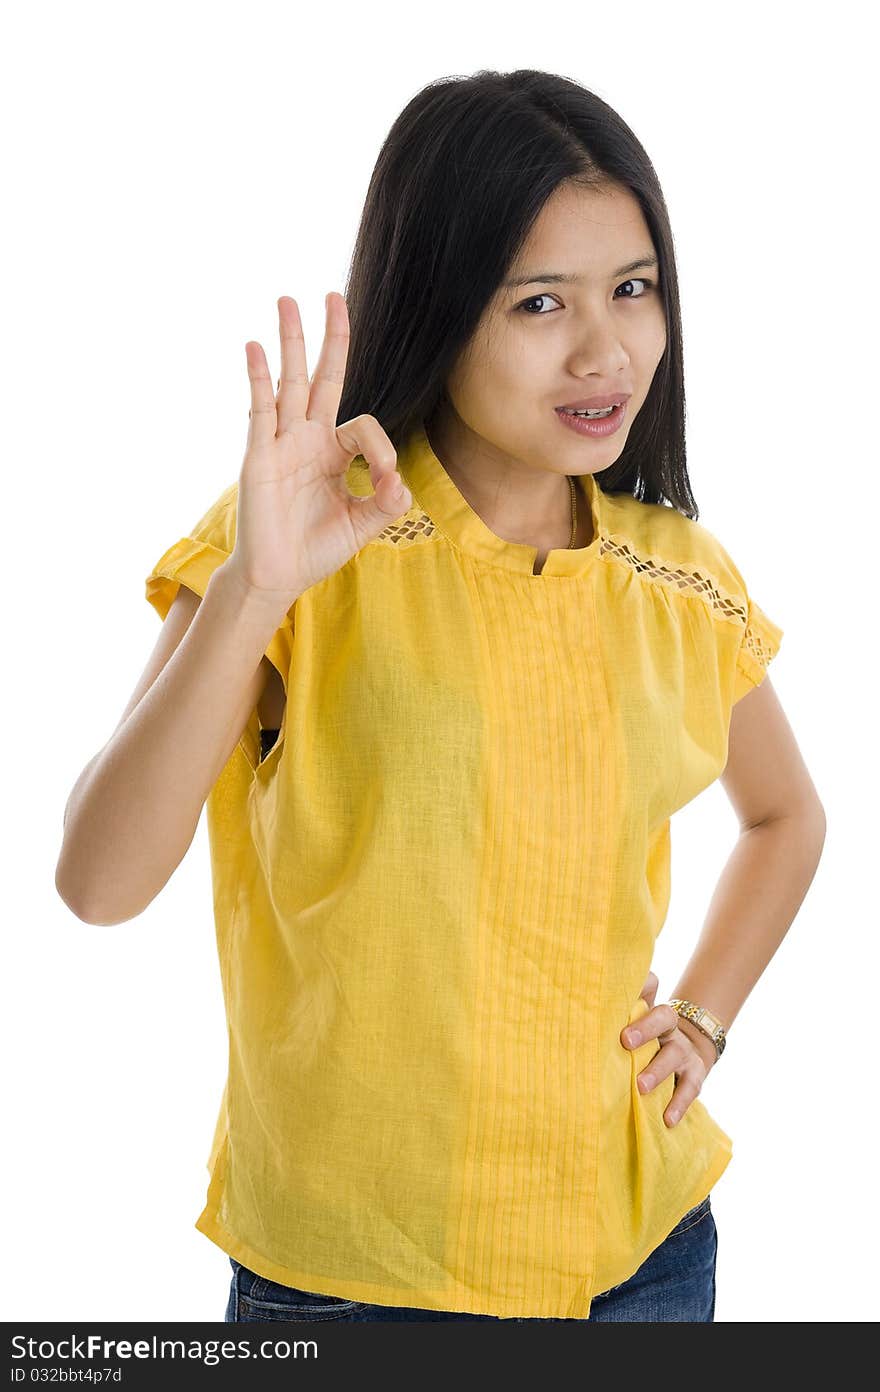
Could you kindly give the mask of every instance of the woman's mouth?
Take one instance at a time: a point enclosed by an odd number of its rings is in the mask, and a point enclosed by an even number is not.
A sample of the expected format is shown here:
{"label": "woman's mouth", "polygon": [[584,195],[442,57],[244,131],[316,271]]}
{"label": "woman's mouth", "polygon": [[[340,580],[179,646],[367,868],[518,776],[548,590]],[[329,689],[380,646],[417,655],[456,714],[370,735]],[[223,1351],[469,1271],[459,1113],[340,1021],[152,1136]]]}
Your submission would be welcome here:
{"label": "woman's mouth", "polygon": [[604,437],[615,433],[620,426],[626,413],[628,403],[625,401],[613,407],[608,415],[588,417],[573,413],[563,408],[556,408],[556,414],[565,426],[583,436],[592,437]]}

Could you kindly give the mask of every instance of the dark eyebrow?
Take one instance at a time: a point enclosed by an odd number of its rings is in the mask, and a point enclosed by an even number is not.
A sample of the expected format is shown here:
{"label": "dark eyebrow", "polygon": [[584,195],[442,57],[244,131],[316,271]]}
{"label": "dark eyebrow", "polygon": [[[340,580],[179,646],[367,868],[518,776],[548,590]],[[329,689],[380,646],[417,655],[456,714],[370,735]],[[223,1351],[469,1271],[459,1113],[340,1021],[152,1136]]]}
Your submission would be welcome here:
{"label": "dark eyebrow", "polygon": [[[523,276],[509,279],[504,282],[505,287],[515,288],[520,286],[541,283],[568,283],[581,284],[584,278],[557,273],[539,273],[532,276]],[[611,274],[613,279],[639,269],[658,266],[658,258],[654,255],[646,255],[619,268]]]}

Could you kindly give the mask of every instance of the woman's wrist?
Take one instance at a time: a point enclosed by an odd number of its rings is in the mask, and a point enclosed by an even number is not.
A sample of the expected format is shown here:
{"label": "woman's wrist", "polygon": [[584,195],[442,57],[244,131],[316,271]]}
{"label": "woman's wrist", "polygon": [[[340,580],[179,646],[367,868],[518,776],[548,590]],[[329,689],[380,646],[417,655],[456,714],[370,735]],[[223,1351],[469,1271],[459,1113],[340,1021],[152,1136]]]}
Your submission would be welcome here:
{"label": "woman's wrist", "polygon": [[693,1043],[706,1065],[707,1071],[717,1062],[717,1052],[714,1042],[697,1026],[685,1018],[680,1016],[678,1020],[678,1027]]}

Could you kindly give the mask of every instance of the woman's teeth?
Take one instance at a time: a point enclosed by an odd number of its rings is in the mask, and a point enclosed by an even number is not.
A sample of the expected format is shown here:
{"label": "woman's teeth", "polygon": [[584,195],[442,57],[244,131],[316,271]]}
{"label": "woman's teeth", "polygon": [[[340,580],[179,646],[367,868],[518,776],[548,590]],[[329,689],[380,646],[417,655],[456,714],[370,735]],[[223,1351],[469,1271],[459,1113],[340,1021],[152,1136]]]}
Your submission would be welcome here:
{"label": "woman's teeth", "polygon": [[607,416],[616,408],[612,405],[611,407],[599,409],[573,410],[566,408],[562,408],[565,413],[590,418]]}

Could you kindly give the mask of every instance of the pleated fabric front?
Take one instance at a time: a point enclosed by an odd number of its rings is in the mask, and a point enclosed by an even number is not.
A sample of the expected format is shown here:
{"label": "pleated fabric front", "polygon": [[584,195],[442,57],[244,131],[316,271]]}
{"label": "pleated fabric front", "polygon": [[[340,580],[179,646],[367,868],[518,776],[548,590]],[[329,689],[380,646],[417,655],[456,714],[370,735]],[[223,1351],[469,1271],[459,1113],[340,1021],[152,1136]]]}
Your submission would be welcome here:
{"label": "pleated fabric front", "polygon": [[[625,1050],[619,1033],[649,1008],[640,996],[670,899],[670,816],[723,772],[732,704],[760,682],[783,633],[753,601],[729,554],[706,528],[671,508],[601,491],[591,474],[577,480],[595,532],[588,547],[551,551],[535,576],[535,548],[496,537],[463,497],[419,428],[399,451],[398,466],[414,497],[409,512],[293,606],[265,651],[285,684],[286,709],[277,742],[262,761],[256,709],[207,800],[215,924],[228,1026],[228,1073],[208,1162],[210,1185],[195,1226],[228,1254],[271,1281],[373,1303],[519,1317],[587,1318],[593,1295],[627,1279],[727,1168],[733,1144],[698,1098],[673,1129],[662,1120],[675,1084],[671,1077],[642,1097],[635,1081],[659,1044]],[[146,580],[146,596],[163,620],[181,583],[199,594],[235,544],[236,483],[160,559]],[[348,469],[348,487],[361,497],[373,491],[366,462],[359,456]]]}

